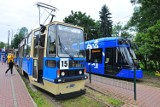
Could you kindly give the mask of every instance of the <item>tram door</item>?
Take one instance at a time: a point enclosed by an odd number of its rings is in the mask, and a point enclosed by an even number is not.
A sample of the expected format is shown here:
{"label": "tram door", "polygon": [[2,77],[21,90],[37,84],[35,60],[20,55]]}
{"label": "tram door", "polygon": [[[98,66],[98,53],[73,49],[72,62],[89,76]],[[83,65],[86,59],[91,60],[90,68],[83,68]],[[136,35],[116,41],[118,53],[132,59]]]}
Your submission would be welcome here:
{"label": "tram door", "polygon": [[105,51],[105,74],[114,75],[116,75],[118,71],[118,70],[116,66],[116,48],[106,48]]}
{"label": "tram door", "polygon": [[[43,71],[43,62],[44,58],[43,60],[44,54],[44,43],[42,46],[39,40],[37,40],[36,35],[33,40],[34,40],[33,43],[34,41],[33,45],[34,43],[33,47],[34,45],[33,50],[33,77],[35,81],[41,82],[42,81]],[[45,39],[43,38],[45,38],[45,34],[44,36],[43,34],[41,38]],[[44,42],[45,40],[42,41]]]}

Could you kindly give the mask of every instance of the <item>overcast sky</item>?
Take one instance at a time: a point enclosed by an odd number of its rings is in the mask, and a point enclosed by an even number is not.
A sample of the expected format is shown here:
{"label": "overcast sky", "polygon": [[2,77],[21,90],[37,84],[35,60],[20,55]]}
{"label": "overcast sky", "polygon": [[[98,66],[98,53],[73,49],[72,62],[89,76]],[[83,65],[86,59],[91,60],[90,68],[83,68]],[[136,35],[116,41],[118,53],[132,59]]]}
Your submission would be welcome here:
{"label": "overcast sky", "polygon": [[[54,20],[59,21],[63,21],[63,19],[71,14],[71,10],[76,11],[80,11],[83,13],[85,12],[86,14],[91,16],[94,20],[99,20],[99,12],[104,4],[106,4],[108,7],[110,11],[114,23],[119,22],[117,21],[125,22],[130,18],[133,12],[133,7],[130,2],[130,0],[0,0],[0,41],[7,43],[8,39],[8,30],[10,30],[10,38],[11,40],[11,36],[18,32],[19,29],[24,26],[28,28],[29,32],[32,29],[36,28],[38,25],[38,9],[36,5],[34,5],[38,2],[49,3],[49,4],[58,8],[58,10],[55,14],[56,16],[54,19]],[[47,14],[43,14],[42,16],[41,22],[43,23],[44,19],[48,16]],[[41,10],[42,14],[43,12],[43,10]]]}

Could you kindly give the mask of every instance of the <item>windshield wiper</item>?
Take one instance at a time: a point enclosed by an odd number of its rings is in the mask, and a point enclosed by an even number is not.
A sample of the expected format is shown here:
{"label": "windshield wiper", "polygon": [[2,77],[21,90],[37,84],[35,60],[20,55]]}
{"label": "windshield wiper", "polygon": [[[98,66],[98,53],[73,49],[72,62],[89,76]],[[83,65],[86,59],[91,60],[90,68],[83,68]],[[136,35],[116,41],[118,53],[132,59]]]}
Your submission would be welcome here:
{"label": "windshield wiper", "polygon": [[74,56],[73,58],[73,54],[72,56],[69,51],[67,51],[65,47],[61,42],[59,35],[58,35],[60,48],[61,46],[62,48],[65,52],[65,53],[69,55],[72,60],[73,60]]}

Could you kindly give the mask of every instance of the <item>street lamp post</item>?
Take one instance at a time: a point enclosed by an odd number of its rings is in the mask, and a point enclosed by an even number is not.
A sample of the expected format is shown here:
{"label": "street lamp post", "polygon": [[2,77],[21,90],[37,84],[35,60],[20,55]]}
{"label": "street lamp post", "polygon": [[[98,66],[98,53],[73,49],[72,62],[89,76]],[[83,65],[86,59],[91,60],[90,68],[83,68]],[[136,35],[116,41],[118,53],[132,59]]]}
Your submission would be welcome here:
{"label": "street lamp post", "polygon": [[8,46],[7,53],[9,53],[9,40],[10,34],[10,30],[8,30]]}

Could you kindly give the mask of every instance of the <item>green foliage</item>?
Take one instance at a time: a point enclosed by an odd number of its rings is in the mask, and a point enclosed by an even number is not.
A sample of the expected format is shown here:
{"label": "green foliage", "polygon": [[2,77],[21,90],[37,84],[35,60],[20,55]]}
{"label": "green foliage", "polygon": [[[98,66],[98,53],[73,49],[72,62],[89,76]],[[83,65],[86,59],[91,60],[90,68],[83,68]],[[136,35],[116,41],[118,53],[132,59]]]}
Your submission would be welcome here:
{"label": "green foliage", "polygon": [[134,38],[133,37],[133,35],[128,31],[129,30],[125,28],[127,27],[123,26],[119,21],[117,24],[113,25],[112,34],[112,36],[118,37],[122,37],[130,39]]}
{"label": "green foliage", "polygon": [[126,26],[123,26],[119,21],[117,24],[113,25],[112,30],[112,36],[116,37],[120,37],[127,38],[129,40],[133,40],[134,37],[132,33],[132,29],[126,28]]}
{"label": "green foliage", "polygon": [[5,43],[4,42],[0,42],[0,48],[4,48],[5,47]]}
{"label": "green foliage", "polygon": [[124,103],[123,104],[122,100],[120,100],[116,98],[115,98],[112,96],[108,96],[98,92],[89,88],[86,88],[86,95],[84,95],[71,99],[61,101],[62,106],[65,107],[106,107],[108,104],[108,106],[121,107]]}
{"label": "green foliage", "polygon": [[61,101],[61,102],[63,106],[64,107],[87,107],[85,106],[90,107],[104,107],[105,105],[87,96],[81,96],[76,98],[63,101]]}
{"label": "green foliage", "polygon": [[160,42],[160,19],[155,25],[148,28],[146,33],[138,33],[136,36],[135,40],[139,47],[139,50],[136,52],[140,59],[141,59],[143,66],[144,64],[145,69],[160,69],[160,44],[159,46]]}
{"label": "green foliage", "polygon": [[79,12],[81,11],[75,12],[71,11],[71,14],[67,17],[65,17],[63,21],[66,23],[70,23],[71,24],[80,26],[84,28],[84,32],[87,36],[88,39],[91,40],[89,39],[93,39],[97,38],[98,32],[98,30],[99,22],[95,22],[91,17],[86,15],[86,13]]}
{"label": "green foliage", "polygon": [[102,33],[103,37],[110,37],[112,32],[112,24],[111,15],[110,17],[111,13],[109,11],[108,7],[105,5],[103,5],[101,11],[99,12],[100,16],[100,30]]}
{"label": "green foliage", "polygon": [[112,36],[116,36],[116,37],[121,35],[118,34],[121,34],[119,33],[123,31],[123,26],[119,23],[115,24],[117,25],[113,25],[112,34]]}
{"label": "green foliage", "polygon": [[24,77],[21,77],[25,83],[28,90],[28,91],[36,104],[37,104],[38,107],[54,107],[53,104],[50,103],[44,96],[45,95],[43,95],[38,91],[35,90],[34,92],[30,85],[29,81]]}
{"label": "green foliage", "polygon": [[28,29],[26,27],[22,27],[20,30],[18,35],[22,37],[23,39],[27,34],[28,36]]}
{"label": "green foliage", "polygon": [[140,4],[134,11],[133,15],[129,23],[130,26],[134,26],[136,27],[138,31],[142,32],[146,32],[148,28],[149,27],[154,25],[154,23],[155,25],[158,19],[159,21],[160,17],[160,14],[159,16],[160,10],[160,0],[131,0],[131,2],[134,1],[133,3],[138,4],[136,3]]}
{"label": "green foliage", "polygon": [[[132,4],[136,6],[132,17],[128,23],[128,26],[133,27],[138,31],[138,33],[135,40],[139,47],[139,50],[136,52],[138,56],[141,60],[141,64],[143,65],[144,69],[151,69],[153,70],[158,69],[156,70],[160,69],[160,56],[159,58],[160,50],[160,32],[160,21],[157,20],[160,20],[160,14],[159,16],[160,10],[160,0],[130,0]],[[140,5],[135,5],[138,4]]]}
{"label": "green foliage", "polygon": [[22,27],[19,32],[18,34],[15,34],[13,40],[11,42],[11,47],[13,48],[14,46],[15,49],[19,47],[18,46],[20,43],[25,37],[28,33],[28,29],[26,27]]}

